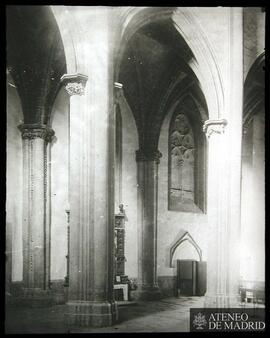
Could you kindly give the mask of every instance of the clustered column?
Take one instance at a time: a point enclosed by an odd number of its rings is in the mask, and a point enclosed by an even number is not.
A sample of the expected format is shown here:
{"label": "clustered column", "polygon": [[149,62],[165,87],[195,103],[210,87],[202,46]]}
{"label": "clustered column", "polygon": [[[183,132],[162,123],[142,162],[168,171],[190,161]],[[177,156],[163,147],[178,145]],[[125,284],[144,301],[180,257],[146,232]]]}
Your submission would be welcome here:
{"label": "clustered column", "polygon": [[70,185],[69,189],[70,221],[69,280],[67,322],[69,326],[110,326],[117,317],[117,308],[113,298],[113,274],[110,275],[110,269],[113,269],[113,254],[112,250],[113,236],[113,224],[109,223],[108,208],[108,132],[109,126],[108,111],[97,111],[90,109],[91,105],[88,101],[91,97],[86,89],[87,76],[80,74],[67,74],[62,77],[62,81],[70,97]]}
{"label": "clustered column", "polygon": [[47,146],[51,141],[54,135],[54,131],[46,125],[32,124],[23,124],[18,127],[22,133],[23,147],[23,204],[23,272],[24,294],[24,300],[29,300],[32,305],[37,301],[41,304],[50,303],[51,299],[49,295],[49,259],[49,233],[47,217],[48,208],[47,205],[47,189],[48,185],[47,170],[47,155],[48,153]]}
{"label": "clustered column", "polygon": [[157,282],[157,210],[158,178],[158,168],[159,160],[162,155],[158,150],[151,153],[146,153],[142,150],[138,150],[136,153],[137,169],[137,193],[138,215],[138,288],[135,297],[139,299],[146,299],[148,300],[160,298],[161,294]]}
{"label": "clustered column", "polygon": [[228,47],[227,61],[228,77],[225,83],[224,102],[219,113],[226,119],[210,120],[206,121],[204,127],[208,140],[208,225],[209,229],[208,238],[207,267],[207,291],[205,299],[205,306],[216,308],[235,307],[239,306],[240,262],[241,225],[240,221],[241,209],[241,151],[242,129],[243,97],[243,8],[237,7],[227,9],[229,22],[228,33]]}
{"label": "clustered column", "polygon": [[235,248],[235,238],[231,236],[234,227],[239,225],[231,223],[229,219],[230,197],[229,199],[230,167],[228,159],[229,144],[225,129],[227,122],[224,118],[219,120],[209,120],[205,122],[204,128],[208,141],[208,239],[207,262],[207,292],[205,296],[205,307],[222,308],[237,306],[238,296],[231,291],[237,289],[239,281],[237,274],[231,277],[231,271],[235,271],[234,266],[240,258],[236,256],[232,259],[231,253]]}

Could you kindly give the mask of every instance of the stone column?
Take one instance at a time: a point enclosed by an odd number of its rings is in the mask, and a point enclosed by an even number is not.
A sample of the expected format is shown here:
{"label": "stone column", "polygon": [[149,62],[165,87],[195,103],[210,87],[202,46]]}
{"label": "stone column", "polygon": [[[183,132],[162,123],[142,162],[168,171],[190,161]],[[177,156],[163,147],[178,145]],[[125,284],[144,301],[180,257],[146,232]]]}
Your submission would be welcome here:
{"label": "stone column", "polygon": [[23,237],[23,272],[24,294],[24,301],[29,302],[29,305],[46,305],[51,302],[48,289],[49,255],[48,225],[46,212],[47,208],[47,145],[51,140],[54,134],[53,130],[46,125],[32,124],[23,124],[18,127],[21,130],[23,143]]}
{"label": "stone column", "polygon": [[228,44],[227,65],[228,73],[225,81],[224,104],[222,114],[223,119],[206,121],[204,127],[208,140],[208,193],[207,208],[209,232],[208,239],[207,266],[207,291],[205,299],[205,307],[237,307],[239,303],[240,267],[240,241],[241,191],[241,153],[242,131],[243,97],[243,25],[242,16],[243,9],[234,7],[227,10],[228,16]]}
{"label": "stone column", "polygon": [[[108,107],[103,110],[98,106],[104,104],[104,100],[91,101],[97,98],[92,87],[87,92],[87,76],[81,74],[67,75],[62,76],[62,81],[70,96],[70,185],[69,189],[70,217],[69,285],[68,298],[68,311],[65,316],[69,326],[94,326],[99,327],[111,325],[117,317],[117,308],[113,298],[113,220],[109,218],[110,211],[114,216],[114,208],[109,209],[110,200],[114,203],[110,191],[109,144],[109,127],[110,123]],[[100,91],[105,87],[98,86]]]}
{"label": "stone column", "polygon": [[134,296],[138,299],[144,299],[148,300],[160,298],[161,294],[157,282],[157,204],[158,200],[157,196],[158,192],[158,168],[159,160],[162,155],[158,150],[150,154],[146,154],[141,150],[136,151],[137,171],[137,196],[138,218],[138,289]]}
{"label": "stone column", "polygon": [[230,168],[230,160],[228,135],[224,133],[227,122],[224,118],[220,120],[210,120],[206,121],[204,127],[208,140],[208,197],[207,201],[208,209],[208,238],[207,261],[207,292],[205,296],[205,307],[221,308],[237,306],[238,299],[237,290],[239,283],[239,279],[237,273],[232,277],[232,272],[238,264],[240,256],[240,251],[238,257],[231,253],[236,253],[235,248],[236,241],[241,241],[233,236],[234,228],[240,226],[230,221],[230,209],[233,202],[230,198],[230,181],[231,177]]}

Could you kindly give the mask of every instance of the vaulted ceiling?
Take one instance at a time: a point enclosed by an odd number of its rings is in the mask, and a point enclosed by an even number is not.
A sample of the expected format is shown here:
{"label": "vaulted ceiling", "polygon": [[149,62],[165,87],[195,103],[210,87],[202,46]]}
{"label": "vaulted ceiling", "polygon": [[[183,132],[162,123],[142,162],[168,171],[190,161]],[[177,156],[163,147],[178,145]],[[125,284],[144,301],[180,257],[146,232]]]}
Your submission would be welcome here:
{"label": "vaulted ceiling", "polygon": [[60,78],[66,71],[66,65],[63,45],[57,24],[51,11],[49,6],[7,6],[7,59],[8,71],[12,76],[22,102],[22,106],[24,115],[24,123],[40,123],[44,124],[48,123],[52,106],[58,90],[60,82]]}
{"label": "vaulted ceiling", "polygon": [[188,64],[194,57],[188,45],[175,28],[170,19],[164,19],[146,25],[133,34],[133,35],[127,43],[120,67],[119,80],[123,85],[124,92],[135,118],[139,135],[140,148],[144,148],[146,152],[152,152],[157,148],[158,138],[162,122],[167,112],[169,103],[177,98],[188,88],[197,95],[206,107],[204,98],[200,90],[197,79]]}
{"label": "vaulted ceiling", "polygon": [[[158,137],[162,122],[171,103],[175,101],[182,93],[188,90],[206,107],[205,101],[197,79],[189,66],[190,61],[195,59],[189,47],[174,26],[171,19],[161,19],[144,26],[134,33],[126,44],[120,67],[119,81],[123,83],[125,95],[134,115],[139,133],[140,148],[146,143],[150,152],[157,147]],[[66,65],[63,45],[57,24],[49,6],[7,6],[7,59],[8,69],[13,78],[22,102],[24,117],[24,123],[40,123],[45,124],[49,123],[51,109],[60,85],[60,78],[66,71]]]}

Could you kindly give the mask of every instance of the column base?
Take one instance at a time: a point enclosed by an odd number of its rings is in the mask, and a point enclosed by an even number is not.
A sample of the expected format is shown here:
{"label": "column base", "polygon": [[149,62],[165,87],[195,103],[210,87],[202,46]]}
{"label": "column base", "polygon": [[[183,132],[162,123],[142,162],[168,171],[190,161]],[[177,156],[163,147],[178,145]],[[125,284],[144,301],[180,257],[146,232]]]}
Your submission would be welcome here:
{"label": "column base", "polygon": [[237,294],[233,295],[208,295],[206,294],[205,296],[204,307],[209,308],[236,308],[240,306],[240,295]]}
{"label": "column base", "polygon": [[138,289],[132,292],[132,295],[135,300],[158,300],[162,298],[162,293],[159,288],[158,286],[151,286],[153,287],[145,286],[138,286]]}
{"label": "column base", "polygon": [[97,327],[103,327],[110,326],[114,324],[114,322],[118,320],[118,310],[116,302],[102,302],[80,301],[71,301],[67,303],[68,307],[68,311],[65,316],[66,323],[70,326],[77,326],[84,327],[82,326]]}
{"label": "column base", "polygon": [[51,290],[46,290],[38,288],[23,288],[21,293],[18,297],[14,297],[13,299],[13,303],[17,305],[20,305],[28,307],[48,307],[52,305],[53,305],[54,301],[53,296]]}

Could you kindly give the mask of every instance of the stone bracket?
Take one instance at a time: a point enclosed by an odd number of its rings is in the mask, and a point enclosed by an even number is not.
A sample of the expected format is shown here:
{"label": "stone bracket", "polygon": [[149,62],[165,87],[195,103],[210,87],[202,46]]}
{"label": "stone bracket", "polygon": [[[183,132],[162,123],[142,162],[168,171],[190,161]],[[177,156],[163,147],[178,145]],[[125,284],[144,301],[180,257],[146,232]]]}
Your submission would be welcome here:
{"label": "stone bracket", "polygon": [[61,78],[60,80],[62,85],[64,85],[67,92],[70,96],[75,95],[84,95],[85,90],[85,86],[89,76],[78,73],[75,74],[64,74]]}
{"label": "stone bracket", "polygon": [[228,123],[226,119],[220,119],[216,120],[206,120],[203,126],[203,130],[208,138],[213,134],[211,133],[216,133],[220,134],[224,133],[225,129],[225,127]]}

